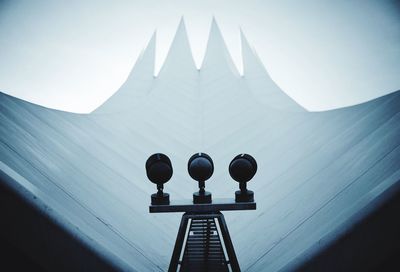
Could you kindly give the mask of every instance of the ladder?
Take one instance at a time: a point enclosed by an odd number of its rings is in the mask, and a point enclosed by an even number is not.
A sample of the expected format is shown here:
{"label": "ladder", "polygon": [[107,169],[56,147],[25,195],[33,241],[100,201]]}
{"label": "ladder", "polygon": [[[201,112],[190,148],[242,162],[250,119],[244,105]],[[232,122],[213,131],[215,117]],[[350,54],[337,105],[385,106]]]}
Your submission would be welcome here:
{"label": "ladder", "polygon": [[[198,214],[194,213],[185,213],[182,217],[181,225],[179,229],[175,246],[168,272],[177,271],[179,266],[179,271],[185,272],[188,271],[206,271],[210,272],[215,271],[240,271],[239,265],[237,259],[223,214],[219,212],[213,213]],[[186,239],[185,247],[182,255],[182,247]],[[226,254],[225,254],[223,246],[225,246]]]}

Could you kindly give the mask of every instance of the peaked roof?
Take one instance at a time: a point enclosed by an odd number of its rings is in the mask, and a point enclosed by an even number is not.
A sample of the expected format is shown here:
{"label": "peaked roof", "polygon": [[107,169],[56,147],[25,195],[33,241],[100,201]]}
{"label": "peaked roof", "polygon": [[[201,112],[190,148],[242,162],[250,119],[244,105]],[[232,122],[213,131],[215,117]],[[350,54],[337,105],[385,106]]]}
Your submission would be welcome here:
{"label": "peaked roof", "polygon": [[255,51],[248,42],[242,30],[240,28],[241,43],[244,77],[245,81],[259,101],[271,107],[292,111],[306,111],[298,104],[281,89],[278,86],[271,78],[268,73]]}
{"label": "peaked roof", "polygon": [[178,75],[183,73],[186,75],[189,73],[193,73],[198,72],[193,58],[185,25],[184,18],[182,17],[171,45],[165,61],[162,67],[158,76],[160,78],[165,76]]}
{"label": "peaked roof", "polygon": [[107,113],[123,111],[130,108],[136,104],[139,98],[146,94],[153,82],[154,76],[155,59],[156,41],[156,32],[154,32],[146,48],[142,51],[133,68],[125,81],[118,91],[114,93],[111,97],[95,110],[94,113]]}
{"label": "peaked roof", "polygon": [[141,53],[135,65],[127,79],[125,83],[129,83],[137,78],[146,79],[152,79],[154,74],[155,61],[156,43],[156,31],[155,31],[152,36],[146,47]]}
{"label": "peaked roof", "polygon": [[201,72],[207,74],[207,73],[212,74],[216,77],[224,73],[229,72],[236,76],[239,76],[239,73],[234,63],[228,50],[220,30],[214,17],[212,20],[206,51],[201,68]]}
{"label": "peaked roof", "polygon": [[266,72],[266,71],[258,56],[256,55],[255,51],[250,45],[245,35],[244,34],[242,29],[240,27],[241,48],[243,67],[243,73],[245,77],[263,74],[267,73]]}
{"label": "peaked roof", "polygon": [[[246,38],[241,30],[242,55],[244,68],[244,76],[242,80],[228,50],[215,18],[212,19],[207,46],[201,69],[197,70],[193,57],[183,16],[179,24],[165,61],[157,77],[153,77],[155,60],[156,33],[154,33],[147,46],[138,59],[126,81],[115,94],[94,112],[99,113],[107,113],[129,110],[141,103],[141,99],[146,93],[151,92],[165,102],[185,96],[187,101],[194,101],[202,97],[207,97],[214,100],[214,104],[223,104],[229,101],[229,97],[237,93],[247,96],[251,94],[255,95],[260,103],[272,108],[293,111],[303,111],[305,110],[279,88],[270,77],[254,50],[250,46]],[[175,87],[172,93],[165,93],[165,87],[163,87],[166,82],[174,82]],[[216,81],[222,84],[215,85]],[[244,99],[238,97],[238,101]]]}

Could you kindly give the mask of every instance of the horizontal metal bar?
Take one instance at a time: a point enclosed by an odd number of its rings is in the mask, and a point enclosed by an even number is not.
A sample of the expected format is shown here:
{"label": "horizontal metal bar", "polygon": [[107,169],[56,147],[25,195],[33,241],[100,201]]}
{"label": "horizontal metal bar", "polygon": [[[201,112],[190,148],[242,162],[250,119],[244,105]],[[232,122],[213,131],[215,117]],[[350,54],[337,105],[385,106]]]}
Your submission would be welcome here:
{"label": "horizontal metal bar", "polygon": [[167,205],[149,205],[149,212],[152,213],[179,212],[191,212],[198,213],[211,212],[235,210],[256,210],[256,202],[237,202],[233,199],[215,199],[212,203],[202,204],[193,204],[191,200],[179,201],[171,201],[171,204]]}

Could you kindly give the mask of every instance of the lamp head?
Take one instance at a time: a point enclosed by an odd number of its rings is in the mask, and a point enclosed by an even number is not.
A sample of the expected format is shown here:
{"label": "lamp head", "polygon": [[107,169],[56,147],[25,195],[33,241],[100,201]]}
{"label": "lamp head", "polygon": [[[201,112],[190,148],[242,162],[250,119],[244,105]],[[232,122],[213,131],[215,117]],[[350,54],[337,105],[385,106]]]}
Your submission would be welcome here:
{"label": "lamp head", "polygon": [[235,202],[254,202],[254,192],[247,189],[247,182],[253,178],[256,173],[257,169],[257,164],[255,159],[251,156],[247,154],[240,154],[233,159],[229,166],[229,172],[231,176],[235,181],[239,182],[239,188],[241,189],[235,192]]}
{"label": "lamp head", "polygon": [[172,165],[170,159],[165,155],[161,153],[157,153],[152,155],[151,155],[146,162],[145,169],[146,167],[146,173],[149,180],[154,183],[158,185],[161,185],[169,181],[172,176],[173,172]]}
{"label": "lamp head", "polygon": [[210,156],[204,153],[196,153],[189,159],[188,164],[188,171],[190,176],[199,183],[199,191],[193,193],[193,204],[212,203],[212,196],[210,192],[205,191],[205,181],[209,179],[213,175],[214,167],[213,162]]}
{"label": "lamp head", "polygon": [[199,181],[205,181],[209,179],[212,175],[214,170],[214,167],[213,162],[210,156],[204,153],[196,153],[189,159],[188,164],[188,170],[189,174],[194,180]]}
{"label": "lamp head", "polygon": [[235,157],[231,162],[229,166],[229,172],[231,176],[235,181],[240,182],[247,182],[251,180],[253,178],[257,171],[257,164],[255,159],[251,156],[247,154],[240,154]]}

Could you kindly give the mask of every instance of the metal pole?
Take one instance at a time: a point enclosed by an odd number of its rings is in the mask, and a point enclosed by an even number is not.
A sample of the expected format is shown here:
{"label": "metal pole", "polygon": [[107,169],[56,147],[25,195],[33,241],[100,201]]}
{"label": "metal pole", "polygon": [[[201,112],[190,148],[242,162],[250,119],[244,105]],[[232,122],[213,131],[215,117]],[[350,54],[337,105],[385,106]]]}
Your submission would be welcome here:
{"label": "metal pole", "polygon": [[171,258],[170,265],[168,271],[169,272],[176,272],[177,270],[182,249],[185,235],[188,223],[189,216],[188,218],[188,216],[185,212],[182,217],[180,227],[178,231],[178,232],[174,249],[173,254]]}
{"label": "metal pole", "polygon": [[224,242],[227,252],[230,264],[231,267],[233,272],[241,272],[240,268],[234,249],[229,233],[223,214],[219,212],[217,218],[219,222],[220,227]]}

